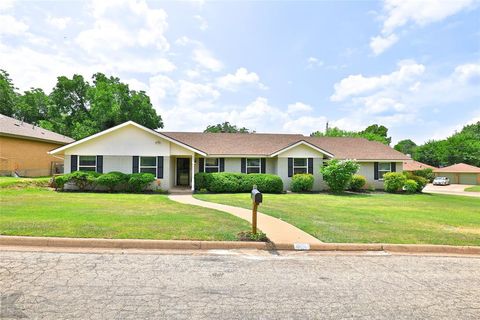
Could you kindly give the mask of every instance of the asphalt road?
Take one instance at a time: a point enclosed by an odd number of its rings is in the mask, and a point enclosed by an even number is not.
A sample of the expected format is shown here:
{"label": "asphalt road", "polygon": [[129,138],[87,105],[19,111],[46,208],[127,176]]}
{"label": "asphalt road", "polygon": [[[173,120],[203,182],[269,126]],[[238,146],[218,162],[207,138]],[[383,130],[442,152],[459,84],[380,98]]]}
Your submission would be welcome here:
{"label": "asphalt road", "polygon": [[403,256],[374,253],[358,255],[346,254],[291,253],[245,252],[230,251],[178,253],[169,252],[145,253],[61,253],[0,251],[0,318],[28,319],[253,319],[480,319],[480,257]]}

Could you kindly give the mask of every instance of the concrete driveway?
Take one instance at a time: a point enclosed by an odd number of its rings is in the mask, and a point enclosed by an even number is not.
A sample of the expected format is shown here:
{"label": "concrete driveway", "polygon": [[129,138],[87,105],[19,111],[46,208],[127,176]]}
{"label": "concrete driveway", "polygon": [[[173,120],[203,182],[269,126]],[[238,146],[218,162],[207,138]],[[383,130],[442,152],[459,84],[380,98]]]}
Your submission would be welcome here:
{"label": "concrete driveway", "polygon": [[179,252],[62,253],[5,251],[0,250],[0,319],[187,319],[381,319],[478,319],[480,307],[480,257],[399,256],[382,253],[349,254],[327,253],[237,251]]}
{"label": "concrete driveway", "polygon": [[435,186],[432,184],[428,184],[423,190],[424,193],[434,193],[443,194],[458,195],[476,197],[480,197],[480,193],[478,192],[468,192],[464,191],[465,188],[473,186],[471,185],[453,184],[446,186]]}

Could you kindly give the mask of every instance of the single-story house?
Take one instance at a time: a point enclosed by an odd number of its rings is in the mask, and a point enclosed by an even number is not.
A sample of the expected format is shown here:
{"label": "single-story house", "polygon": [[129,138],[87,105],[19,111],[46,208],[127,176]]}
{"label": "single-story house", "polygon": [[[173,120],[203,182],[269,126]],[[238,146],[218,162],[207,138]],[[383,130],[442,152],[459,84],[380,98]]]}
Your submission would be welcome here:
{"label": "single-story house", "polygon": [[404,161],[403,164],[403,171],[407,171],[411,172],[419,170],[428,169],[432,169],[432,170],[436,169],[436,167],[426,164],[410,159],[411,160]]}
{"label": "single-story house", "polygon": [[314,190],[323,190],[326,186],[321,176],[320,169],[324,162],[330,159],[356,159],[361,165],[359,174],[365,176],[370,184],[378,189],[383,187],[382,177],[385,173],[395,171],[401,172],[403,163],[409,157],[385,145],[360,138],[324,137],[309,137],[299,134],[220,133],[180,132],[160,132],[146,128],[131,121],[122,124],[88,137],[53,150],[49,154],[65,156],[65,173],[80,170],[103,172],[119,171],[124,173],[149,172],[155,174],[162,189],[167,190],[177,187],[189,187],[194,190],[194,174],[198,172],[223,172],[264,173],[276,174],[282,178],[285,189],[289,189],[292,176],[298,173],[312,173],[315,177]]}
{"label": "single-story house", "polygon": [[57,173],[61,173],[63,169],[63,157],[47,153],[48,151],[75,141],[73,139],[22,121],[0,114],[0,175],[12,175],[16,173],[21,176],[29,177],[48,176]]}
{"label": "single-story house", "polygon": [[480,185],[480,168],[478,167],[462,163],[461,163],[441,168],[434,169],[435,176],[441,176],[449,178],[450,183],[458,184],[475,185]]}

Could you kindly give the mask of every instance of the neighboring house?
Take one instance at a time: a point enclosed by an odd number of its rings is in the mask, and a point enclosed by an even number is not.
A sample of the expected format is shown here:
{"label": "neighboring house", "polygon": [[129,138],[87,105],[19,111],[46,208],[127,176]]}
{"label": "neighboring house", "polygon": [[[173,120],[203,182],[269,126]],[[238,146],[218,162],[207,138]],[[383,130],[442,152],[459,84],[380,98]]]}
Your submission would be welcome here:
{"label": "neighboring house", "polygon": [[0,114],[0,175],[11,175],[16,174],[27,177],[48,176],[62,170],[63,162],[63,157],[47,154],[48,151],[74,141],[73,139],[39,127]]}
{"label": "neighboring house", "polygon": [[450,183],[459,184],[476,185],[480,185],[480,168],[478,167],[462,163],[459,163],[446,167],[434,169],[435,176],[440,176],[449,177]]}
{"label": "neighboring house", "polygon": [[408,160],[403,162],[403,171],[410,171],[410,172],[419,170],[428,169],[432,169],[432,170],[436,169],[436,167],[413,160]]}
{"label": "neighboring house", "polygon": [[51,151],[50,155],[65,155],[65,173],[80,170],[88,170],[107,173],[113,171],[128,173],[137,172],[149,172],[155,174],[164,190],[179,186],[194,188],[194,174],[198,172],[232,172],[276,174],[282,178],[285,189],[289,189],[292,176],[297,173],[312,173],[315,177],[314,191],[326,188],[319,170],[325,161],[331,159],[356,159],[361,165],[359,174],[364,175],[370,184],[378,188],[383,188],[382,176],[387,172],[402,171],[403,161],[408,160],[407,156],[383,144],[361,138],[307,137],[299,134],[219,133],[173,132],[158,132],[144,127],[134,122],[130,121],[99,133]]}

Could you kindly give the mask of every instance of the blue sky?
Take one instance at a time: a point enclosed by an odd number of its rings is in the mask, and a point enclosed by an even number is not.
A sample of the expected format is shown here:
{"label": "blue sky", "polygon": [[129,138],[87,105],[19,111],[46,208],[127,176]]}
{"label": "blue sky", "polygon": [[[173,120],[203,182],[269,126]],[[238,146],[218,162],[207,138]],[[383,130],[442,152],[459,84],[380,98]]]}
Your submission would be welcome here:
{"label": "blue sky", "polygon": [[410,138],[419,143],[432,138],[444,138],[468,123],[480,121],[480,2],[473,0],[431,0],[247,2],[169,1],[118,0],[96,1],[21,1],[1,0],[0,5],[0,68],[7,70],[20,90],[38,86],[50,93],[57,76],[78,73],[89,79],[94,72],[101,72],[119,77],[134,89],[145,90],[164,120],[166,130],[198,131],[210,124],[226,121],[261,132],[294,132],[307,134],[325,128],[325,123],[349,130],[359,130],[373,123],[385,124],[389,129],[394,141]]}

